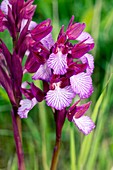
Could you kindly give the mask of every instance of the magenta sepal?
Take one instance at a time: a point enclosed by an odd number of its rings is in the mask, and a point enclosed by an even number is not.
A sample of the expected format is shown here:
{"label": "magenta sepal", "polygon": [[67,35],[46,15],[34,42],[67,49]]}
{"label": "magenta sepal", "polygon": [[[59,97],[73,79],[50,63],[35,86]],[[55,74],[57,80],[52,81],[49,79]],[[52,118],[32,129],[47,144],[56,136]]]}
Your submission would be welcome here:
{"label": "magenta sepal", "polygon": [[29,73],[33,73],[37,71],[41,64],[40,61],[39,63],[34,53],[31,51],[27,59],[25,64],[25,68]]}
{"label": "magenta sepal", "polygon": [[12,70],[13,84],[13,88],[15,92],[16,98],[22,99],[21,98],[21,93],[20,89],[22,81],[23,72],[22,67],[19,56],[18,55],[14,53],[12,56],[12,66],[13,64]]}
{"label": "magenta sepal", "polygon": [[48,19],[44,21],[39,24],[32,30],[30,32],[33,39],[38,42],[39,41],[47,35],[52,31],[51,21],[52,20]]}
{"label": "magenta sepal", "polygon": [[2,55],[3,53],[4,58],[6,61],[8,68],[8,69],[12,75],[12,69],[11,56],[12,58],[11,54],[3,41],[0,39],[0,48]]}
{"label": "magenta sepal", "polygon": [[73,16],[72,19],[70,22],[66,31],[67,38],[70,40],[75,40],[83,31],[85,27],[85,24],[83,23],[76,23],[72,24],[73,20]]}
{"label": "magenta sepal", "polygon": [[69,28],[73,23],[74,19],[74,15],[73,14],[69,22],[67,29],[69,29]]}
{"label": "magenta sepal", "polygon": [[67,116],[68,120],[73,122],[77,127],[80,131],[86,135],[87,135],[95,128],[95,124],[94,123],[90,118],[91,117],[85,116],[84,115],[89,108],[91,103],[92,102],[85,103],[87,104],[83,104],[79,106],[76,105],[80,102],[78,100],[74,105],[73,104],[67,112]]}
{"label": "magenta sepal", "polygon": [[44,99],[45,93],[40,89],[38,87],[33,84],[35,83],[29,83],[27,84],[31,87],[29,88],[25,88],[21,87],[21,91],[23,95],[24,93],[24,95],[27,99],[32,100],[34,98],[36,98],[37,102],[40,102]]}
{"label": "magenta sepal", "polygon": [[30,86],[31,86],[31,91],[33,95],[36,99],[39,103],[40,102],[44,99],[44,92],[33,84],[32,82]]}
{"label": "magenta sepal", "polygon": [[83,64],[79,64],[76,62],[71,64],[68,66],[68,67],[66,75],[67,77],[71,77],[73,75],[80,73],[80,72],[84,72],[85,71],[87,67],[87,63]]}
{"label": "magenta sepal", "polygon": [[33,0],[27,0],[24,4],[22,10],[21,11],[22,15],[21,13],[22,17],[24,17],[26,19],[32,19],[33,16],[36,8],[36,5],[32,5],[32,3],[35,1]]}
{"label": "magenta sepal", "polygon": [[74,115],[76,117],[74,118],[79,118],[84,115],[89,108],[91,104],[91,102],[86,103],[80,106],[77,106],[77,105],[80,101],[81,100],[78,101],[74,104],[71,106],[67,112],[67,117],[69,121],[72,121]]}
{"label": "magenta sepal", "polygon": [[88,44],[81,43],[74,45],[74,46],[71,51],[72,57],[75,58],[80,58],[81,57],[89,51],[91,50],[91,46],[93,45]]}
{"label": "magenta sepal", "polygon": [[67,110],[66,115],[69,121],[71,122],[73,118],[74,114],[75,116],[77,105],[80,101],[79,99],[77,102],[76,102]]}
{"label": "magenta sepal", "polygon": [[26,52],[29,48],[29,37],[26,36],[22,43],[21,43],[19,48],[18,49],[18,54],[20,58],[21,61],[23,59]]}
{"label": "magenta sepal", "polygon": [[21,91],[24,96],[28,99],[30,100],[34,97],[31,91],[31,89],[21,88]]}
{"label": "magenta sepal", "polygon": [[17,31],[16,33],[15,21],[14,16],[13,16],[11,8],[8,6],[8,11],[7,20],[5,24],[6,24],[6,26],[10,33],[14,40],[15,38],[16,40],[16,35]]}
{"label": "magenta sepal", "polygon": [[57,40],[59,40],[59,39],[64,33],[64,25],[63,25],[60,30]]}
{"label": "magenta sepal", "polygon": [[19,37],[18,42],[16,46],[16,49],[14,50],[18,51],[18,50],[25,39],[26,35],[29,33],[28,29],[30,22],[30,20],[28,20],[26,24],[22,30]]}
{"label": "magenta sepal", "polygon": [[57,110],[56,109],[54,115],[56,126],[56,136],[57,140],[60,140],[62,131],[62,128],[64,124],[66,116],[66,109],[63,109],[59,111]]}
{"label": "magenta sepal", "polygon": [[3,86],[6,91],[8,95],[12,105],[16,105],[16,103],[13,92],[11,79],[10,78],[5,71],[4,69],[3,71],[3,69],[0,64],[0,84]]}
{"label": "magenta sepal", "polygon": [[32,2],[33,4],[34,0],[27,0],[26,2],[23,0],[19,1],[21,0],[17,1],[19,0],[10,0],[10,3],[12,8],[12,12],[14,16],[16,23],[18,31],[20,31],[21,25],[21,23],[22,19],[26,19],[30,20],[29,19],[31,20],[36,8],[36,5],[32,5]]}
{"label": "magenta sepal", "polygon": [[1,10],[0,11],[0,32],[3,32],[4,30],[4,25],[3,21],[4,17],[5,16]]}

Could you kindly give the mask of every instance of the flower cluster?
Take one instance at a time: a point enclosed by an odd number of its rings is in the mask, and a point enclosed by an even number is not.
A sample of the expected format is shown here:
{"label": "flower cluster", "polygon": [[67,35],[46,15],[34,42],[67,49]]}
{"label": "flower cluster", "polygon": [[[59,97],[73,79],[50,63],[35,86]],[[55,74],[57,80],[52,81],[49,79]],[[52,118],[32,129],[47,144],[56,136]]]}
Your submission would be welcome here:
{"label": "flower cluster", "polygon": [[[9,96],[11,103],[18,106],[18,113],[21,118],[27,118],[28,112],[39,102],[46,100],[47,105],[54,109],[55,113],[59,115],[57,120],[61,122],[59,129],[61,129],[63,125],[65,118],[74,123],[78,127],[80,131],[87,135],[94,129],[95,125],[89,117],[84,115],[90,106],[91,102],[85,104],[79,105],[77,104],[82,100],[90,97],[93,91],[91,75],[93,73],[94,65],[93,56],[87,52],[94,48],[94,43],[93,39],[90,34],[84,31],[85,27],[85,23],[74,23],[74,15],[71,19],[65,32],[64,30],[64,26],[61,27],[56,43],[53,39],[51,32],[52,30],[51,21],[52,20],[48,19],[38,24],[31,19],[34,13],[36,6],[32,4],[34,0],[28,0],[27,2],[15,0],[3,0],[1,4],[0,11],[0,31],[7,29],[12,37],[14,47],[13,54],[11,54],[1,39],[0,42],[0,63],[6,63],[1,65],[0,66],[0,77],[4,78],[0,80],[1,85],[5,88]],[[33,73],[32,80],[34,81],[39,80],[43,82],[43,90],[40,89],[32,83],[27,82],[22,85],[22,76],[27,73]],[[70,106],[73,100],[76,96],[80,99],[74,104]],[[22,61],[25,55],[27,58],[24,67],[22,67]],[[25,99],[22,99],[22,93],[25,97]],[[30,88],[26,88],[28,84]]]}

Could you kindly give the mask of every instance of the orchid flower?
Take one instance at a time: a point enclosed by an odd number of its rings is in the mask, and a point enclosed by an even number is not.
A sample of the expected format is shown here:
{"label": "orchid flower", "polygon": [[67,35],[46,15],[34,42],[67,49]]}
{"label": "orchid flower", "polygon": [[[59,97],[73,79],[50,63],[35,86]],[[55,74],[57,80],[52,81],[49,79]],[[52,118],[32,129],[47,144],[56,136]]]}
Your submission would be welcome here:
{"label": "orchid flower", "polygon": [[[32,47],[29,55],[25,65],[26,70],[30,73],[35,73],[32,77],[33,80],[40,80],[44,82],[46,81],[46,85],[44,85],[46,89],[45,98],[47,105],[56,110],[62,114],[60,111],[70,106],[74,98],[77,96],[82,100],[90,97],[93,92],[93,88],[91,75],[92,75],[94,67],[94,63],[93,56],[88,53],[94,46],[94,42],[93,39],[89,33],[84,32],[85,24],[83,23],[73,23],[74,19],[73,15],[65,32],[64,31],[64,27],[63,25],[60,31],[56,42],[54,42],[51,33],[44,37],[39,43],[35,43],[40,39],[34,36],[31,30],[31,36],[34,40],[34,46]],[[77,40],[78,42],[73,45],[69,40]],[[82,118],[78,120],[85,126],[85,122]],[[74,116],[73,121],[74,123],[78,121]],[[47,24],[49,26],[49,20]],[[93,128],[89,131],[93,130]],[[37,25],[35,28],[36,29]]]}
{"label": "orchid flower", "polygon": [[77,102],[71,106],[67,112],[68,112],[67,115],[68,120],[73,122],[78,128],[80,131],[86,135],[87,135],[95,128],[95,124],[93,122],[88,116],[84,116],[84,115],[89,108],[91,103],[92,102],[89,102],[85,104],[83,104],[79,106],[77,106],[78,102]]}

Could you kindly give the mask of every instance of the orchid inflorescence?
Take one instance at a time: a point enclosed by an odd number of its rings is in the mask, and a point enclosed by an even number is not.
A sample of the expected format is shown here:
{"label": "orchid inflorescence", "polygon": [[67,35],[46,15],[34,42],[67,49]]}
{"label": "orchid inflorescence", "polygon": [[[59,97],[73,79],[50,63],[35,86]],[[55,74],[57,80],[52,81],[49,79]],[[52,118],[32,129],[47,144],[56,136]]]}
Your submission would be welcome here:
{"label": "orchid inflorescence", "polygon": [[[90,97],[93,91],[91,75],[93,73],[94,65],[93,56],[88,53],[94,46],[94,42],[92,38],[88,32],[84,32],[85,24],[83,23],[73,23],[74,19],[73,15],[71,19],[65,32],[64,30],[64,26],[61,27],[56,43],[52,37],[52,30],[51,21],[52,20],[48,19],[38,24],[32,20],[33,15],[36,8],[36,6],[32,4],[34,0],[29,0],[26,2],[23,1],[3,0],[1,4],[0,11],[0,31],[8,30],[12,38],[14,47],[12,55],[9,51],[4,42],[0,39],[0,83],[5,89],[9,97],[12,104],[18,106],[18,115],[22,118],[27,118],[28,112],[39,102],[46,100],[47,105],[54,109],[57,114],[63,114],[63,119],[67,118],[68,120],[73,122],[84,134],[90,133],[95,126],[91,119],[87,116],[83,116],[88,109],[91,103],[91,102],[86,103],[79,106],[77,104],[82,100]],[[34,83],[26,82],[23,86],[22,81],[23,75],[27,73],[33,73],[32,79],[35,81],[39,80],[43,82],[43,90],[39,89]],[[71,106],[72,101],[77,95],[79,98],[78,102],[77,102]],[[27,58],[24,66],[22,66],[22,62],[25,55]],[[25,88],[28,84],[31,88]],[[22,93],[25,97],[25,99],[22,99]],[[76,40],[76,42],[73,43],[72,40]]]}
{"label": "orchid inflorescence", "polygon": [[[6,91],[10,100],[13,109],[15,114],[20,116],[20,118],[27,118],[29,112],[36,104],[45,100],[48,106],[49,106],[53,109],[56,126],[56,136],[59,140],[61,136],[61,131],[66,118],[71,122],[73,122],[78,128],[81,131],[86,135],[90,133],[95,127],[95,125],[89,117],[84,115],[90,106],[91,102],[86,103],[81,105],[79,103],[85,99],[89,98],[93,92],[92,80],[91,76],[93,72],[94,67],[94,63],[93,56],[87,52],[93,49],[94,45],[94,41],[90,34],[84,31],[85,27],[85,23],[74,23],[74,15],[70,20],[68,26],[64,32],[64,26],[62,26],[60,30],[56,41],[53,40],[52,35],[52,28],[51,21],[52,20],[48,19],[38,24],[32,20],[36,7],[36,5],[33,5],[34,0],[21,1],[15,0],[3,0],[0,6],[0,32],[7,30],[12,38],[13,47],[12,54],[9,50],[1,38],[0,41],[0,84]],[[22,82],[23,76],[27,73],[32,74],[32,82]],[[41,80],[43,84],[43,91],[38,87],[34,81]],[[25,63],[23,66],[23,61],[25,58]],[[74,100],[76,102],[72,104]]]}

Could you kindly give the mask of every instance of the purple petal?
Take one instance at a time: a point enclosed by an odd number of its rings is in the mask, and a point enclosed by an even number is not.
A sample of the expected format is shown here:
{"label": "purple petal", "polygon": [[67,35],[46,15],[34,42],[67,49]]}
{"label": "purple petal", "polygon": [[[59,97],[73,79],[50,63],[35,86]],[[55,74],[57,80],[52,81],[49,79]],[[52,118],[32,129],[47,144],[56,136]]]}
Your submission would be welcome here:
{"label": "purple petal", "polygon": [[59,50],[58,53],[54,54],[53,52],[49,57],[49,58],[47,62],[48,66],[53,69],[53,73],[56,74],[64,75],[67,71],[66,69],[68,68],[67,63],[67,54],[62,54],[61,50],[60,52]]}
{"label": "purple petal", "polygon": [[74,116],[72,121],[74,122],[74,123],[78,128],[78,129],[86,135],[88,135],[95,127],[95,125],[91,119],[87,116],[83,116],[77,119],[76,119]]}
{"label": "purple petal", "polygon": [[32,76],[32,79],[36,80],[40,79],[38,80],[42,80],[49,81],[51,76],[51,70],[46,63],[42,65],[40,65],[40,66],[36,73]]}
{"label": "purple petal", "polygon": [[80,73],[76,75],[72,75],[74,76],[70,77],[70,81],[73,91],[81,97],[79,98],[87,98],[92,94],[93,90],[92,84],[92,80],[90,76],[91,75],[87,75],[89,74],[82,72],[84,73]]}
{"label": "purple petal", "polygon": [[41,40],[41,42],[44,46],[45,47],[50,50],[53,45],[54,45],[54,41],[52,37],[52,34],[50,32],[48,35]]}
{"label": "purple petal", "polygon": [[27,118],[28,114],[28,113],[37,103],[37,102],[36,98],[31,99],[33,100],[25,99],[21,100],[20,103],[21,106],[18,108],[18,115],[22,118]]}
{"label": "purple petal", "polygon": [[86,69],[87,74],[91,75],[93,73],[94,67],[94,59],[92,55],[87,53],[88,54],[86,54],[79,59],[83,62],[81,63],[85,63],[83,64],[87,63],[88,65]]}
{"label": "purple petal", "polygon": [[[94,42],[93,38],[91,36],[89,33],[86,32],[82,32],[79,37],[77,38],[78,41],[84,41],[85,44],[93,44]],[[84,40],[85,40],[85,41]]]}
{"label": "purple petal", "polygon": [[56,88],[54,90],[50,90],[47,92],[46,99],[47,105],[53,107],[51,108],[55,108],[57,110],[62,110],[63,108],[67,107],[71,104],[72,100],[75,96],[75,95],[72,89],[71,90],[71,86],[66,86],[65,88],[61,88],[56,85]]}

